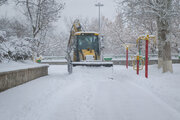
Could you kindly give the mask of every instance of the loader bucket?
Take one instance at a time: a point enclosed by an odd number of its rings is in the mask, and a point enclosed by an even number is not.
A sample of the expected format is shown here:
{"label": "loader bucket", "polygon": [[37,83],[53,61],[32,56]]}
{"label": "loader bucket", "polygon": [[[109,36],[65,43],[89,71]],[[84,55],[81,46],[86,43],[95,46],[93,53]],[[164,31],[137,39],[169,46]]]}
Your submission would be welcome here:
{"label": "loader bucket", "polygon": [[112,67],[113,66],[113,62],[73,62],[73,64],[72,62],[73,66],[83,66],[96,67],[104,66],[105,67]]}

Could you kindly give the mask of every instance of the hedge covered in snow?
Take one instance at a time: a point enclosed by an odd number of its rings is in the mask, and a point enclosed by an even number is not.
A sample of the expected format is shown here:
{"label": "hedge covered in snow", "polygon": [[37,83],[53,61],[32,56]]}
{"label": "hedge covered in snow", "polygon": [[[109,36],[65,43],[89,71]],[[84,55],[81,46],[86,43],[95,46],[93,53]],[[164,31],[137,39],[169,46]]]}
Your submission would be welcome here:
{"label": "hedge covered in snow", "polygon": [[25,60],[31,58],[32,54],[32,51],[30,42],[32,38],[23,38],[11,37],[13,36],[9,37],[6,36],[6,32],[2,31],[0,31],[0,62],[2,62],[4,60],[14,60],[12,61]]}

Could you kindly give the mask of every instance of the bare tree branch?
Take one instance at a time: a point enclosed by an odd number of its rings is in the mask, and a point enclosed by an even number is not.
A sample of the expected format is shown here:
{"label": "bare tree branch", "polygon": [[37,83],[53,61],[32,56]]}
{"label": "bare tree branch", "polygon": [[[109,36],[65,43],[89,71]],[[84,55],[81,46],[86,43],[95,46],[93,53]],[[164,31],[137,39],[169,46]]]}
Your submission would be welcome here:
{"label": "bare tree branch", "polygon": [[22,0],[17,0],[17,5],[21,5],[25,7],[25,14],[28,19],[30,22],[32,28],[32,32],[34,39],[37,36],[40,31],[47,28],[47,26],[51,24],[51,23],[56,21],[60,17],[60,13],[61,11],[64,7],[64,3],[59,3],[54,0]]}

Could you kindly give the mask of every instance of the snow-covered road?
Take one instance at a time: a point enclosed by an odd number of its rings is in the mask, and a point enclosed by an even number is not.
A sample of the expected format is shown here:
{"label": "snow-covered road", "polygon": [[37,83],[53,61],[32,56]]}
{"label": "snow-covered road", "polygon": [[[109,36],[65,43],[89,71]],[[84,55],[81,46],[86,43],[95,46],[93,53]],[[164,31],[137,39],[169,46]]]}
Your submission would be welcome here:
{"label": "snow-covered road", "polygon": [[[136,76],[134,70],[126,70],[124,66],[114,66],[114,68],[105,68],[103,67],[97,68],[75,67],[72,75],[68,75],[66,70],[66,66],[50,66],[49,71],[49,75],[27,83],[23,85],[8,90],[4,92],[0,93],[0,120],[180,120],[180,112],[177,107],[177,109],[165,99],[167,96],[164,97],[155,92],[144,85],[139,84],[134,80],[140,79],[144,75]],[[174,94],[175,99],[179,99],[180,97],[179,95],[175,96],[176,94]],[[180,102],[175,101],[174,104],[179,104]],[[180,91],[176,89],[178,94]],[[154,66],[149,69],[155,68]],[[154,79],[150,77],[149,79]]]}

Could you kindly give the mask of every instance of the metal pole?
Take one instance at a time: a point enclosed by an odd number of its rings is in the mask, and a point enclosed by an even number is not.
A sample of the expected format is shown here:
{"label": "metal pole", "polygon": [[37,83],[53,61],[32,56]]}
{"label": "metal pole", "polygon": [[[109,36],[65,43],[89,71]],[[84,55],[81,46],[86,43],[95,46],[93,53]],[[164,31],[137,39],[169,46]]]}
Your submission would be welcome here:
{"label": "metal pole", "polygon": [[137,75],[139,75],[139,54],[137,57]]}
{"label": "metal pole", "polygon": [[146,40],[146,48],[145,61],[145,77],[148,78],[148,44],[149,40],[147,38]]}
{"label": "metal pole", "polygon": [[128,47],[126,47],[126,67],[128,70]]}
{"label": "metal pole", "polygon": [[95,4],[95,6],[99,7],[99,33],[101,30],[101,18],[100,20],[101,16],[100,11],[100,7],[105,6],[99,2],[98,4]]}
{"label": "metal pole", "polygon": [[101,30],[101,24],[100,11],[100,5],[99,7],[99,33]]}

